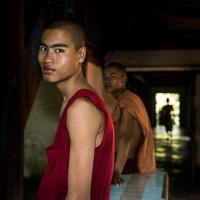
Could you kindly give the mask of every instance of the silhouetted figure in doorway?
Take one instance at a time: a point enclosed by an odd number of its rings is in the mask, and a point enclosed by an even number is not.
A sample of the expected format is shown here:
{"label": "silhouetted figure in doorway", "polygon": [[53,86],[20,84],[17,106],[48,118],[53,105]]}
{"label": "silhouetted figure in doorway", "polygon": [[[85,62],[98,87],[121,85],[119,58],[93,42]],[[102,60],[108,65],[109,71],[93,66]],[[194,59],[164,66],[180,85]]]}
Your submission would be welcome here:
{"label": "silhouetted figure in doorway", "polygon": [[173,106],[169,104],[169,98],[167,98],[166,101],[166,105],[163,106],[160,112],[160,125],[164,125],[165,127],[166,132],[170,138],[172,137],[173,123],[174,123],[173,116]]}

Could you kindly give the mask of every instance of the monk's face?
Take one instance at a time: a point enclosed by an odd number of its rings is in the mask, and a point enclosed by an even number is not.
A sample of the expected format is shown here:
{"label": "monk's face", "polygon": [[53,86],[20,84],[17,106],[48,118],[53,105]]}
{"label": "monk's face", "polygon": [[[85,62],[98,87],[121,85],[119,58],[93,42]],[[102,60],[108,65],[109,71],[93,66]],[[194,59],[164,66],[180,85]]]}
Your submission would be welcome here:
{"label": "monk's face", "polygon": [[67,30],[61,29],[46,29],[43,33],[41,39],[41,43],[39,49],[38,56],[38,60],[40,64],[44,80],[54,83],[58,83],[72,79],[74,77],[80,73],[81,67],[86,55],[86,51],[85,47],[81,47],[77,49],[74,41],[71,35]]}
{"label": "monk's face", "polygon": [[113,67],[109,67],[104,70],[104,82],[105,90],[110,93],[116,92],[116,91],[120,90],[125,87],[125,78],[123,74],[115,68]]}

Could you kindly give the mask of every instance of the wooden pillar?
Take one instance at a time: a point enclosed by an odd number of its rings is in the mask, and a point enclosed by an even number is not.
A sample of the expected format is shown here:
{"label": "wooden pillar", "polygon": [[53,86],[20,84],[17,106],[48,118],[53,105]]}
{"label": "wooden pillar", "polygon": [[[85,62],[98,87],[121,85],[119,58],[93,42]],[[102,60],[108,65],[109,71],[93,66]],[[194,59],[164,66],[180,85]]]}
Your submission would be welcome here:
{"label": "wooden pillar", "polygon": [[24,119],[22,109],[22,105],[24,105],[23,97],[22,95],[25,82],[24,51],[24,0],[19,0],[13,1],[9,0],[8,21],[8,63],[6,75],[7,85],[4,95],[4,112],[2,113],[4,117],[4,141],[5,139],[4,148],[5,150],[4,155],[2,155],[4,169],[0,171],[3,172],[4,182],[4,193],[5,199],[14,200],[21,200],[23,195],[23,162],[23,127]]}
{"label": "wooden pillar", "polygon": [[194,154],[195,152],[196,158],[196,168],[199,169],[200,169],[200,120],[199,122],[200,116],[200,74],[197,74],[196,78],[195,89],[195,113],[196,111],[195,120],[195,134],[196,148]]}

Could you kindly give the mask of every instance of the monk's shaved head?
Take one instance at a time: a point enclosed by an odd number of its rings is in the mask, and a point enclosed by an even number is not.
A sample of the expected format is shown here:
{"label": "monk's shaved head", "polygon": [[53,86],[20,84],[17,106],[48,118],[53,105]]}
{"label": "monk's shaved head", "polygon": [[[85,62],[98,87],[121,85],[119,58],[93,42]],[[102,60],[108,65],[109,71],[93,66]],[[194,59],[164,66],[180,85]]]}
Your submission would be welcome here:
{"label": "monk's shaved head", "polygon": [[116,70],[122,74],[124,76],[125,75],[126,77],[126,70],[125,66],[119,63],[116,62],[112,62],[108,64],[105,66],[105,69],[112,68],[116,69]]}
{"label": "monk's shaved head", "polygon": [[85,46],[85,35],[82,27],[77,23],[73,21],[69,20],[58,20],[53,22],[49,25],[47,25],[44,29],[44,30],[53,29],[61,29],[65,31],[70,34],[71,37],[74,42],[76,50],[78,50],[80,47]]}

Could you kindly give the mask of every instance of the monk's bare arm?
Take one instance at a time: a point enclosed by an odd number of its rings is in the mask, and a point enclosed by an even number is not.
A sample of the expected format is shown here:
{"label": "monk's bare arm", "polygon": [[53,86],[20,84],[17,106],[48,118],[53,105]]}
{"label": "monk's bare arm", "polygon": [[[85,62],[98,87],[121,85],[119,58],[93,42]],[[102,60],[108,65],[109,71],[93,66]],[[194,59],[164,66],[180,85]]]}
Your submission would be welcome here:
{"label": "monk's bare arm", "polygon": [[91,185],[94,154],[96,143],[96,139],[100,125],[101,126],[102,121],[102,117],[97,109],[90,103],[82,99],[80,100],[76,100],[70,107],[68,111],[66,124],[67,126],[70,138],[70,155],[69,162],[68,181],[68,193],[65,200],[85,199],[90,200],[90,195]]}
{"label": "monk's bare arm", "polygon": [[115,172],[119,174],[120,175],[123,169],[125,164],[128,157],[129,149],[130,149],[131,141],[132,135],[131,137],[131,132],[129,131],[131,128],[132,119],[129,113],[124,109],[123,108],[122,114],[120,120],[119,133],[121,134],[117,137],[119,137],[119,141],[117,145],[117,153],[115,165],[115,169],[114,167]]}
{"label": "monk's bare arm", "polygon": [[137,120],[130,115],[127,110],[124,109],[122,113],[122,117],[120,121],[121,123],[119,129],[120,127],[119,133],[120,131],[119,141],[117,149],[117,154],[115,166],[115,170],[120,176],[122,172],[129,155],[131,148],[132,152],[133,156],[134,156],[136,151],[138,147],[141,142],[141,130],[140,125]]}

